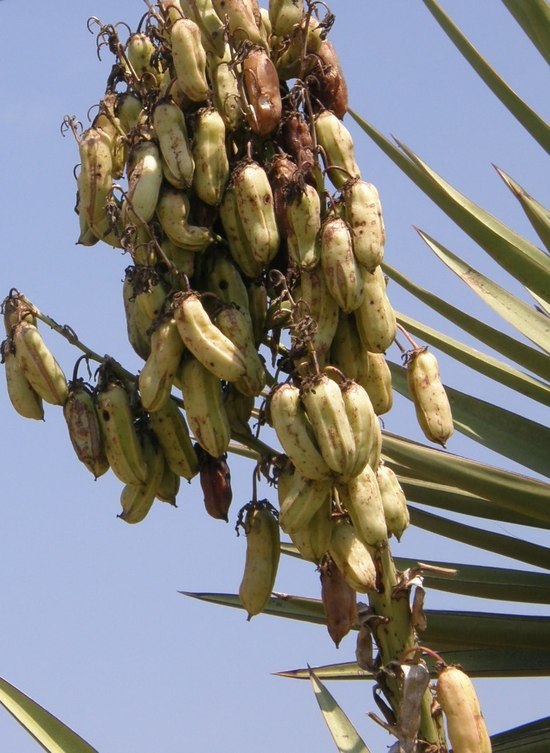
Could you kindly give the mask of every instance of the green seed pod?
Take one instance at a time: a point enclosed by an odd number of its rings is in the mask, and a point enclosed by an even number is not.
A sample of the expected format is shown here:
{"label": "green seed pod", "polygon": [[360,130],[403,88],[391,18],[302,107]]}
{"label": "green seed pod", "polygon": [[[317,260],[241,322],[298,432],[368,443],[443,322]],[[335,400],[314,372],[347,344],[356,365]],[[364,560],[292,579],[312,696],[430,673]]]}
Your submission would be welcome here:
{"label": "green seed pod", "polygon": [[333,215],[323,225],[320,232],[321,264],[326,282],[331,294],[337,302],[341,310],[348,313],[359,308],[363,302],[364,292],[364,285],[360,267],[354,255],[350,230],[345,220]]}
{"label": "green seed pod", "polygon": [[219,206],[229,177],[229,164],[225,147],[226,129],[223,119],[216,109],[210,107],[199,110],[196,117],[193,150],[195,166],[193,188],[200,199],[211,206]]}
{"label": "green seed pod", "polygon": [[444,446],[453,432],[453,419],[449,401],[440,377],[438,362],[435,356],[426,347],[416,349],[410,353],[407,363],[407,377],[409,389],[414,403],[417,417],[419,424],[427,438]]}

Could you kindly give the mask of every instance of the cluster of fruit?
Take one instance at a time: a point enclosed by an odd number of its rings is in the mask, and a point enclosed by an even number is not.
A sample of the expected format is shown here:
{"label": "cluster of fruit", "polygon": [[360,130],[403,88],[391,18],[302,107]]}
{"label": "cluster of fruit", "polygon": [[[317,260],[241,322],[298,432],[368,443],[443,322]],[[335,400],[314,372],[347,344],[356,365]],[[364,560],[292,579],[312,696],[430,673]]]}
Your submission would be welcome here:
{"label": "cluster of fruit", "polygon": [[[36,328],[38,311],[15,290],[3,302],[6,335],[1,349],[13,408],[26,418],[43,419],[43,401],[62,406],[75,453],[96,478],[111,469],[123,484],[121,519],[134,524],[144,519],[156,499],[175,504],[181,479],[200,477],[207,513],[227,521],[232,495],[227,455],[232,439],[259,454],[258,469],[277,490],[279,510],[255,498],[239,512],[238,521],[247,535],[247,555],[239,597],[250,618],[263,610],[272,592],[279,559],[281,529],[288,534],[303,558],[319,565],[328,630],[336,645],[357,623],[356,593],[378,593],[383,578],[381,555],[393,534],[398,540],[410,522],[405,497],[394,471],[381,460],[382,436],[379,417],[392,407],[391,377],[384,356],[398,330],[382,270],[385,235],[378,190],[360,176],[350,133],[342,122],[347,108],[347,88],[335,50],[327,37],[335,17],[315,0],[271,0],[264,10],[253,0],[157,0],[124,43],[118,36],[120,26],[98,24],[98,50],[105,45],[116,56],[96,118],[82,134],[75,119],[65,120],[78,139],[80,158],[76,209],[80,225],[79,243],[90,247],[100,240],[130,255],[122,290],[129,342],[144,363],[136,377],[109,358],[102,359],[94,387],[76,375],[69,382]],[[434,355],[415,346],[407,355],[408,382],[421,428],[429,439],[444,446],[454,426]],[[250,427],[272,426],[283,452],[272,449]]]}
{"label": "cluster of fruit", "polygon": [[[271,424],[285,453],[263,453],[261,468],[278,489],[280,526],[292,539],[304,558],[321,564],[325,581],[338,571],[349,590],[364,592],[378,588],[374,556],[392,534],[399,538],[409,523],[406,501],[394,472],[381,461],[380,415],[392,408],[391,375],[383,355],[396,337],[396,322],[381,267],[386,235],[376,187],[360,178],[351,135],[342,121],[347,108],[347,86],[335,51],[327,36],[335,17],[315,2],[272,0],[267,11],[252,0],[161,0],[143,17],[139,30],[121,42],[117,26],[98,24],[98,49],[107,45],[116,58],[94,122],[81,134],[74,119],[66,121],[77,137],[80,155],[76,209],[80,225],[79,243],[90,246],[101,240],[128,253],[132,260],[125,273],[123,296],[129,342],[145,363],[136,378],[130,381],[114,361],[103,362],[94,388],[75,376],[69,384],[37,331],[32,309],[14,292],[4,302],[7,336],[3,349],[10,396],[20,414],[42,418],[42,400],[62,405],[76,453],[97,478],[110,468],[123,483],[121,518],[132,524],[143,520],[156,498],[174,503],[181,479],[200,475],[208,512],[226,520],[232,492],[226,456],[232,438],[254,446],[251,421]],[[429,439],[444,444],[452,430],[452,419],[434,355],[418,347],[409,353],[408,375],[420,423]],[[241,597],[249,616],[262,610],[273,586],[278,558],[268,555],[269,567],[253,567],[257,577],[244,576]],[[258,502],[249,512],[248,542],[261,537],[270,553],[280,527],[253,522],[274,513]],[[337,644],[353,622],[352,612],[333,636]],[[326,598],[327,612],[339,600]],[[255,546],[256,564],[263,548]]]}

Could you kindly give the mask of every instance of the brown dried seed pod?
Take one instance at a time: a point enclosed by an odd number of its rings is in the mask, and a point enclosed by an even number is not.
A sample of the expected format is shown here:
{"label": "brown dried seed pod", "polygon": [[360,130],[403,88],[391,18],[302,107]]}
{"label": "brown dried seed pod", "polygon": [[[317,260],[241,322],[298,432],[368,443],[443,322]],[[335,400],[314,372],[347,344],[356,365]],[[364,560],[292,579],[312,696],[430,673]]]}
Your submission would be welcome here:
{"label": "brown dried seed pod", "polygon": [[308,80],[310,84],[310,94],[318,100],[327,110],[331,110],[341,121],[346,113],[348,106],[348,89],[339,59],[332,43],[324,39],[316,53],[317,61]]}
{"label": "brown dried seed pod", "polygon": [[265,137],[274,131],[281,119],[282,107],[279,78],[275,66],[264,49],[260,47],[252,47],[243,61],[243,81],[248,103],[247,120],[251,129],[260,136]]}
{"label": "brown dried seed pod", "polygon": [[68,428],[70,441],[78,458],[96,478],[106,473],[110,466],[106,454],[98,414],[91,390],[81,379],[69,383],[68,397],[63,408],[63,413]]}
{"label": "brown dried seed pod", "polygon": [[278,155],[273,158],[268,168],[268,176],[272,188],[273,194],[275,214],[280,234],[282,238],[287,238],[289,232],[287,216],[287,201],[288,189],[297,173],[297,166],[294,161],[285,155]]}
{"label": "brown dried seed pod", "polygon": [[305,119],[301,113],[293,111],[284,116],[281,125],[281,146],[295,161],[303,175],[305,180],[310,181],[313,179],[313,169],[315,165],[315,158],[312,139],[310,129]]}
{"label": "brown dried seed pod", "polygon": [[196,444],[195,449],[200,455],[200,482],[204,497],[204,504],[207,512],[212,518],[228,521],[228,513],[232,500],[231,475],[226,459],[228,454],[215,458],[201,450],[200,446]]}
{"label": "brown dried seed pod", "polygon": [[330,636],[338,649],[341,641],[350,631],[356,619],[356,592],[346,581],[335,563],[330,557],[326,555],[320,566],[321,588],[321,597],[327,621],[327,628]]}

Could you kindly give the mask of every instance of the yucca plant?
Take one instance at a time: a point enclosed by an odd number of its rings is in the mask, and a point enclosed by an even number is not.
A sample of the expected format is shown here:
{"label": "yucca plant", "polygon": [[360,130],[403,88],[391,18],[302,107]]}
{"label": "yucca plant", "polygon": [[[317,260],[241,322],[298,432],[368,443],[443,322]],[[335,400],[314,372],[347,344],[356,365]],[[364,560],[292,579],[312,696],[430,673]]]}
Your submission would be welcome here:
{"label": "yucca plant", "polygon": [[[430,279],[411,280],[388,262],[383,268],[393,284],[400,286],[481,343],[481,351],[400,312],[399,323],[412,335],[494,383],[495,405],[455,389],[451,376],[445,385],[452,405],[456,430],[502,455],[502,469],[416,443],[407,437],[385,433],[383,449],[386,464],[395,470],[408,499],[412,525],[517,560],[519,569],[491,568],[464,562],[426,561],[427,557],[395,560],[396,572],[388,560],[388,591],[405,583],[398,581],[404,571],[414,583],[422,575],[424,588],[493,600],[483,612],[417,610],[417,627],[422,644],[437,652],[448,664],[459,663],[471,677],[548,676],[549,621],[543,616],[506,614],[505,601],[546,605],[549,600],[549,580],[540,570],[549,568],[547,548],[485,529],[484,522],[515,524],[542,531],[548,529],[548,485],[541,479],[548,475],[548,430],[544,425],[498,405],[506,400],[504,387],[543,406],[549,406],[548,315],[550,266],[547,254],[459,193],[401,141],[390,140],[362,117],[360,105],[350,113],[362,130],[468,235],[524,288],[524,294],[514,294],[490,281],[422,229],[417,231],[427,247],[519,333],[516,338],[488,325],[430,287]],[[356,679],[371,683],[374,675],[352,663],[342,664],[288,671],[284,675],[309,679],[339,750],[369,751],[367,746],[327,690],[322,681]],[[547,125],[505,86],[432,0],[424,2],[453,42],[543,149],[550,151],[550,131]],[[8,684],[2,684],[0,700],[48,750],[89,751],[89,746]],[[547,2],[505,3],[543,55],[550,61],[550,10]],[[550,739],[549,720],[539,720],[493,737],[493,751],[520,750],[530,753],[546,750]],[[264,611],[273,615],[324,624],[321,602],[296,596],[274,597]],[[544,246],[549,249],[550,213],[499,168],[499,174],[520,203]],[[404,648],[410,638],[409,618],[392,599],[383,604],[370,605],[393,617],[400,629],[399,648]],[[419,735],[444,750],[442,731],[430,729],[425,712]],[[397,362],[391,365],[394,388],[408,398],[405,369]],[[240,607],[238,596],[195,593],[200,599]],[[384,663],[401,658],[395,646],[379,645]],[[520,475],[504,469],[508,459],[523,465],[532,476]],[[455,512],[471,516],[470,526],[452,519]],[[295,547],[287,543],[281,547],[286,556],[298,556]],[[391,732],[401,734],[399,719],[387,722]],[[483,348],[498,352],[499,357],[483,352]],[[497,615],[490,604],[499,603]]]}
{"label": "yucca plant", "polygon": [[[459,663],[471,677],[539,677],[548,675],[547,655],[550,626],[547,616],[506,614],[505,601],[547,605],[549,555],[547,547],[492,531],[490,521],[525,526],[524,530],[547,530],[549,489],[545,480],[550,470],[548,426],[506,409],[506,388],[515,391],[515,400],[531,399],[543,408],[549,406],[550,344],[550,211],[497,166],[497,172],[520,204],[542,243],[537,247],[455,189],[400,140],[387,138],[362,116],[360,106],[349,112],[366,135],[466,234],[524,288],[520,295],[492,281],[423,230],[416,230],[431,252],[518,333],[514,337],[474,316],[430,286],[430,280],[412,280],[388,263],[382,266],[391,280],[480,343],[480,350],[399,312],[398,321],[407,331],[493,383],[494,404],[454,388],[450,377],[445,386],[452,405],[455,429],[502,456],[502,468],[425,446],[401,436],[385,433],[383,449],[386,461],[396,472],[408,498],[412,524],[427,531],[517,560],[518,569],[488,567],[469,562],[429,562],[430,567],[456,570],[456,575],[425,569],[424,587],[499,601],[498,614],[489,601],[485,611],[429,611],[421,642],[438,650],[448,664]],[[550,153],[550,128],[497,74],[434,0],[423,0],[438,24],[490,89],[544,150]],[[322,711],[339,750],[369,750],[321,680],[370,679],[354,662],[285,672],[286,677],[310,678]],[[541,54],[550,61],[550,5],[546,2],[515,3],[502,0]],[[493,751],[518,750],[541,753],[550,743],[549,717],[493,736]],[[266,611],[277,616],[323,623],[325,619],[321,603],[297,597],[274,598]],[[397,363],[390,364],[394,389],[410,399],[405,368]],[[531,476],[505,471],[507,459],[522,465]],[[396,559],[398,571],[417,567],[415,559]],[[456,513],[471,516],[470,525],[453,519]],[[201,598],[223,603],[219,595],[195,594]],[[296,556],[296,548],[289,544],[282,548],[287,555]],[[226,597],[225,604],[239,606],[236,597]]]}

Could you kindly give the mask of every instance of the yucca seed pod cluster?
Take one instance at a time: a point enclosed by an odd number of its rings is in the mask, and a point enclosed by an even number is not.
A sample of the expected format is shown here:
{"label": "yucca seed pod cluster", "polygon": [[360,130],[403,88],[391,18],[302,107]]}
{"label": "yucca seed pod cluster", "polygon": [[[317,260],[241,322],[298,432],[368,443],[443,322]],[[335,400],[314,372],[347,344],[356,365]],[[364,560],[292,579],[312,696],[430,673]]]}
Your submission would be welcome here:
{"label": "yucca seed pod cluster", "polygon": [[[216,508],[213,489],[221,487],[229,499],[227,457],[232,435],[250,437],[249,421],[268,393],[268,401],[258,417],[272,426],[288,459],[287,474],[277,471],[282,528],[298,542],[305,557],[318,563],[331,547],[330,519],[343,515],[364,547],[385,548],[389,534],[399,537],[409,522],[404,497],[381,463],[380,415],[392,408],[391,381],[384,354],[395,338],[396,326],[381,267],[386,236],[377,187],[362,178],[346,124],[347,89],[336,51],[327,37],[334,18],[306,0],[273,1],[263,11],[257,2],[192,2],[159,0],[125,42],[118,37],[117,26],[98,24],[97,46],[108,46],[116,57],[93,123],[80,134],[74,120],[67,120],[78,141],[77,203],[80,245],[92,246],[100,240],[124,251],[131,263],[125,269],[122,296],[129,343],[143,362],[134,379],[106,363],[100,370],[96,387],[74,379],[69,388],[60,366],[44,344],[32,314],[11,294],[4,304],[7,338],[1,349],[14,408],[26,417],[43,418],[43,402],[63,405],[71,440],[78,456],[96,477],[110,469],[128,487],[150,488],[155,478],[171,489],[180,488],[173,477],[191,479],[200,472],[208,512],[225,519],[227,502]],[[409,376],[420,421],[432,441],[446,442],[450,420],[434,365],[424,351],[410,355]],[[123,520],[144,517],[151,504],[142,504],[139,514],[122,514]],[[269,358],[283,376],[277,382],[266,369]],[[122,509],[136,508],[126,490]],[[438,403],[439,423],[433,421],[434,401]],[[175,500],[177,491],[159,495]]]}
{"label": "yucca seed pod cluster", "polygon": [[[62,405],[75,453],[96,478],[111,470],[122,484],[120,519],[135,524],[146,518],[156,499],[175,505],[181,481],[199,477],[207,515],[227,522],[232,498],[228,456],[233,438],[261,456],[258,469],[277,490],[278,513],[266,502],[252,502],[240,511],[239,520],[247,535],[247,553],[239,597],[250,618],[264,609],[272,590],[278,566],[280,529],[289,536],[303,558],[321,568],[323,598],[331,635],[337,646],[354,623],[355,593],[381,594],[390,536],[400,538],[410,521],[399,479],[383,465],[380,417],[392,408],[391,376],[384,355],[396,338],[397,325],[381,266],[386,238],[379,193],[356,162],[352,136],[345,124],[348,90],[336,52],[328,37],[334,18],[324,5],[310,0],[271,0],[263,10],[256,0],[162,0],[150,4],[138,31],[120,40],[116,25],[98,23],[97,47],[107,46],[116,57],[94,121],[81,133],[74,118],[65,120],[78,141],[77,198],[77,244],[90,247],[101,241],[124,252],[126,265],[121,294],[128,340],[139,361],[135,374],[106,357],[93,386],[74,377],[70,385],[40,336],[32,309],[13,293],[3,302],[7,337],[1,348],[13,408],[26,417],[43,419],[43,403]],[[409,357],[409,377],[419,421],[430,440],[445,444],[453,425],[435,365],[424,350]],[[251,429],[252,422],[272,427],[284,454],[269,452]]]}

